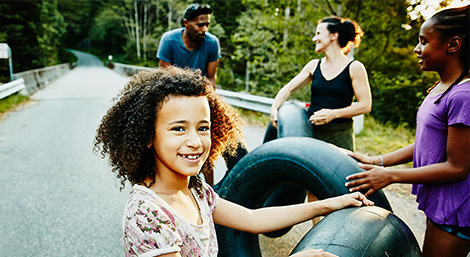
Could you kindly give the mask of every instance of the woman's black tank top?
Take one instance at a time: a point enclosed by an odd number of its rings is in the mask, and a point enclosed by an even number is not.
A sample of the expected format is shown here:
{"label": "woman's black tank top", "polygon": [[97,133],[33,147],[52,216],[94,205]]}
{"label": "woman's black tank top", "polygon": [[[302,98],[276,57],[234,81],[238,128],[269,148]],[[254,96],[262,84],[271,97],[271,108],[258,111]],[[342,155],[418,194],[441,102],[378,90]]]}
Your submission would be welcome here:
{"label": "woman's black tank top", "polygon": [[[311,96],[310,106],[308,109],[309,116],[321,109],[334,109],[343,108],[351,105],[354,95],[354,91],[352,87],[352,82],[349,69],[350,66],[353,61],[348,64],[341,73],[331,80],[326,80],[323,75],[320,68],[321,60],[320,60],[317,65],[312,77]],[[331,122],[348,122],[353,120],[350,118],[341,118],[335,119]]]}

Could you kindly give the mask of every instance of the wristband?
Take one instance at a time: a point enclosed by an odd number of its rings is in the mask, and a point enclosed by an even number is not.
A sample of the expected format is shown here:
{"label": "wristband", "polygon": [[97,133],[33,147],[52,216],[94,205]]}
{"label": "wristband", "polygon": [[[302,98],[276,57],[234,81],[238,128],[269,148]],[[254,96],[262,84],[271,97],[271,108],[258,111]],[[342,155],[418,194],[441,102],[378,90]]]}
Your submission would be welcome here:
{"label": "wristband", "polygon": [[380,163],[378,165],[383,167],[383,162],[384,164],[383,159],[382,155],[379,155]]}
{"label": "wristband", "polygon": [[373,158],[373,165],[376,165],[384,167],[383,166],[383,157],[380,155],[378,156],[380,160],[380,163],[376,164],[375,162],[375,158]]}

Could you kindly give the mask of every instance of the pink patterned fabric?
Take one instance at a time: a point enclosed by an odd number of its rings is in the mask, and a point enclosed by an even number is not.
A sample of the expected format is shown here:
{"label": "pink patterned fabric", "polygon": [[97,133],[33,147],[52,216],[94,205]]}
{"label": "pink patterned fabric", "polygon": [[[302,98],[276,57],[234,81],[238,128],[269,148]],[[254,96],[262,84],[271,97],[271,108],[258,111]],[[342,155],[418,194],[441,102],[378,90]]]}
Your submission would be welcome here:
{"label": "pink patterned fabric", "polygon": [[[218,202],[219,197],[215,192],[208,184],[204,183],[203,188],[204,196],[202,200],[194,190],[191,191],[199,206],[204,228],[208,229],[209,239],[208,244],[204,245],[188,222],[152,190],[140,185],[134,185],[125,208],[123,220],[123,239],[126,256],[158,256],[164,254],[178,252],[184,257],[189,256],[201,257],[204,256],[217,256],[218,248],[214,223],[212,218],[212,214]],[[207,251],[206,255],[203,254]]]}

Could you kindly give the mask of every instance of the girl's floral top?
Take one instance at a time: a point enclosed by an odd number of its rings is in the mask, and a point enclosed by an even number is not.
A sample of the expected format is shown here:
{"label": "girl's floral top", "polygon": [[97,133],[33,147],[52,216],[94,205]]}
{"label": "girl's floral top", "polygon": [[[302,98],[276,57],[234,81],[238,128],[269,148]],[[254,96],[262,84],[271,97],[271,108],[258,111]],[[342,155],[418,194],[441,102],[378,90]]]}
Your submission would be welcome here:
{"label": "girl's floral top", "polygon": [[207,184],[203,182],[203,198],[201,199],[195,190],[191,190],[199,206],[201,216],[203,221],[202,225],[191,224],[187,221],[153,191],[143,186],[138,185],[134,185],[125,208],[123,220],[123,239],[126,256],[158,256],[164,254],[178,252],[184,257],[189,256],[203,257],[210,256],[217,256],[218,248],[216,234],[212,214],[218,202],[219,197],[211,187]]}

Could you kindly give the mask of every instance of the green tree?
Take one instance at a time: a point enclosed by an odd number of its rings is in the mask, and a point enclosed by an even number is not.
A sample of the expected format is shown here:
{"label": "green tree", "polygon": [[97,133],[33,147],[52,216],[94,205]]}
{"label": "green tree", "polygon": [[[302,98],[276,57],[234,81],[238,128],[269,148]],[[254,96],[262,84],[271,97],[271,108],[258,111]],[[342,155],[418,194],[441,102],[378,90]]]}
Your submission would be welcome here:
{"label": "green tree", "polygon": [[96,17],[103,9],[104,1],[58,1],[58,8],[61,14],[62,14],[67,25],[65,34],[62,38],[62,43],[64,47],[88,51],[92,48],[90,41],[90,32]]}
{"label": "green tree", "polygon": [[61,38],[65,33],[66,29],[66,25],[64,19],[62,15],[58,10],[58,6],[56,1],[41,1],[39,7],[39,21],[36,26],[38,47],[40,58],[38,61],[39,66],[43,67],[53,65],[60,63],[58,57],[59,51],[61,47]]}
{"label": "green tree", "polygon": [[[0,3],[0,22],[2,25],[0,41],[8,44],[12,50],[13,62],[13,72],[17,72],[40,67],[37,61],[39,59],[38,50],[37,33],[35,29],[35,24],[39,19],[37,10],[38,10],[39,3],[30,1],[12,2],[14,1]],[[28,20],[24,19],[28,16]]]}
{"label": "green tree", "polygon": [[0,3],[0,13],[2,13],[0,20],[2,27],[2,33],[0,33],[0,40],[9,44],[12,50],[14,72],[18,72],[60,63],[59,54],[61,45],[60,40],[65,31],[65,23],[62,15],[58,12],[57,5],[57,1],[11,1]]}

